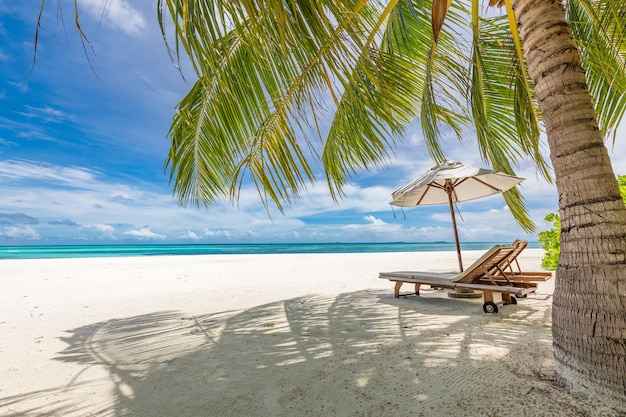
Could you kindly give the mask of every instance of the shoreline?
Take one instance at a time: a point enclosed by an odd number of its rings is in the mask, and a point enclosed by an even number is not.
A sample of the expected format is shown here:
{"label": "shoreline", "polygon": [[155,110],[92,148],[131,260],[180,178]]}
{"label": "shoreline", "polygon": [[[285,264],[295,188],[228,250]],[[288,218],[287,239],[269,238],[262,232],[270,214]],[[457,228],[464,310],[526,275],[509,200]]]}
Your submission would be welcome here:
{"label": "shoreline", "polygon": [[[455,271],[456,252],[435,252],[338,254],[189,255],[104,258],[0,260],[0,338],[0,416],[310,416],[421,415],[425,416],[528,415],[610,415],[614,408],[574,396],[553,384],[554,364],[551,347],[551,297],[554,279],[540,285],[538,291],[514,306],[504,306],[496,316],[482,313],[482,300],[449,299],[443,291],[425,290],[420,297],[393,298],[393,284],[378,278],[378,272],[396,270]],[[525,249],[519,260],[525,270],[539,269],[543,249]],[[463,260],[469,266],[483,251],[463,251]]]}
{"label": "shoreline", "polygon": [[[456,250],[454,242],[441,242],[353,242],[343,243],[339,242],[279,243],[254,243],[192,244],[135,244],[65,245],[0,246],[0,260],[11,259],[71,259],[109,257],[151,256],[218,255],[272,254],[310,254],[359,253],[418,252],[431,252],[452,251]],[[487,250],[494,245],[503,242],[462,242],[462,251],[481,250]],[[529,248],[541,248],[540,242],[529,242]]]}

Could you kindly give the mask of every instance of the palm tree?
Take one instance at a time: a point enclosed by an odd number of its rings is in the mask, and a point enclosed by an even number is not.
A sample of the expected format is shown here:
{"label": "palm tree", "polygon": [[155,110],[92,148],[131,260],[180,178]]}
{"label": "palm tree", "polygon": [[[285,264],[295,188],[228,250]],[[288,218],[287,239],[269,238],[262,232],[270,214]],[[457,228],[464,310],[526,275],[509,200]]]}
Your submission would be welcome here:
{"label": "palm tree", "polygon": [[619,288],[625,285],[626,269],[626,213],[597,121],[594,106],[587,84],[579,52],[559,4],[551,1],[515,0],[513,4],[524,45],[525,56],[545,125],[559,196],[559,210],[562,222],[561,247],[553,304],[553,344],[558,376],[567,386],[593,394],[601,394],[604,385],[623,400],[626,396],[626,367],[623,363],[626,358],[626,291]]}
{"label": "palm tree", "polygon": [[[541,152],[540,118],[543,122],[556,181],[562,225],[561,250],[553,302],[553,339],[558,378],[571,389],[626,400],[626,214],[603,139],[618,125],[626,107],[626,3],[616,0],[569,0],[565,7],[559,0],[491,0],[491,5],[506,6],[503,16],[489,8],[482,14],[477,1],[427,0],[158,0],[158,17],[164,36],[173,23],[175,58],[183,52],[189,56],[199,79],[178,106],[170,131],[172,145],[165,164],[181,203],[205,207],[224,197],[236,198],[245,178],[252,179],[268,207],[273,203],[280,209],[295,198],[315,176],[314,164],[320,160],[333,198],[341,198],[343,185],[357,172],[385,163],[388,150],[414,119],[419,118],[431,157],[438,161],[445,156],[439,140],[443,124],[450,127],[459,135],[473,123],[482,157],[498,170],[513,174],[519,160],[530,157],[547,178],[548,169]],[[526,230],[532,229],[518,191],[504,195],[516,218]],[[322,124],[328,112],[335,113],[329,127]]]}
{"label": "palm tree", "polygon": [[[175,43],[192,58],[199,80],[180,104],[171,128],[172,147],[166,163],[182,204],[208,205],[225,195],[235,198],[246,174],[279,208],[296,196],[314,174],[309,161],[319,155],[333,197],[341,197],[341,188],[352,174],[384,162],[388,145],[401,136],[408,124],[419,115],[431,155],[437,160],[444,156],[439,144],[440,126],[446,124],[459,132],[473,120],[482,157],[499,170],[512,173],[517,160],[530,155],[542,173],[548,172],[540,151],[539,114],[545,127],[557,186],[563,226],[561,259],[557,271],[553,313],[554,350],[559,380],[571,388],[626,400],[626,215],[603,139],[619,122],[625,107],[625,9],[623,2],[582,0],[568,2],[569,26],[561,2],[550,0],[501,0],[507,11],[506,16],[480,16],[477,0],[465,11],[462,2],[432,1],[200,1],[168,0],[159,2],[160,22],[164,29],[165,3],[175,25]],[[519,194],[511,193],[506,199],[523,226],[530,230]],[[319,126],[322,112],[331,107],[335,115],[328,129]],[[469,22],[471,43],[451,34],[462,32]],[[315,143],[308,135],[320,137],[322,145]]]}

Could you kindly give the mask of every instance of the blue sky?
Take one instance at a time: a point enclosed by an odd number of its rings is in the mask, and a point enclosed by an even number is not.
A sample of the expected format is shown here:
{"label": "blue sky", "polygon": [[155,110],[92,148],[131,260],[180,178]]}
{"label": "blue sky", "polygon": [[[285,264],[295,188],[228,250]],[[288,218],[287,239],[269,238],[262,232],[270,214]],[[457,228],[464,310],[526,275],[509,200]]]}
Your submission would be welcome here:
{"label": "blue sky", "polygon": [[[39,2],[0,1],[0,155],[0,245],[147,243],[333,242],[453,241],[449,210],[445,205],[393,211],[388,204],[393,190],[423,173],[433,164],[426,152],[419,129],[410,129],[385,168],[358,174],[346,188],[346,197],[338,203],[333,202],[322,178],[282,214],[274,210],[269,218],[253,186],[245,185],[237,207],[224,200],[207,211],[179,207],[162,165],[169,145],[167,133],[175,106],[191,86],[193,72],[185,70],[186,82],[170,62],[156,22],[155,0],[79,0],[82,24],[95,51],[88,60],[74,28],[72,2],[63,1],[62,15],[58,14],[57,0],[48,0],[39,41],[36,65],[31,74],[34,36]],[[508,241],[523,236],[536,241],[536,235],[524,236],[499,195],[457,205],[462,217],[458,222],[460,241]],[[532,167],[521,167],[518,175],[528,178],[520,188],[539,231],[548,227],[542,217],[557,208],[557,190],[540,178]],[[450,137],[446,150],[449,158],[484,167],[474,147],[470,131],[463,144]],[[615,148],[610,150],[615,173],[626,173],[626,129],[621,126]]]}

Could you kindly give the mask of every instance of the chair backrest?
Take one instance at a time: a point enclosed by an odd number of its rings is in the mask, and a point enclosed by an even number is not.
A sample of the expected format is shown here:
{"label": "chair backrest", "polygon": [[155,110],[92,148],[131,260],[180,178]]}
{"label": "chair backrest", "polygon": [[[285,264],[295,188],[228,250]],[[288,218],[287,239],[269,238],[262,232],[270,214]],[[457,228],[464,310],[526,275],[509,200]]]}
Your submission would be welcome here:
{"label": "chair backrest", "polygon": [[454,279],[454,282],[462,282],[467,283],[474,282],[480,279],[489,271],[493,269],[501,263],[512,254],[515,249],[513,245],[495,245],[481,256],[480,258],[467,268]]}
{"label": "chair backrest", "polygon": [[[529,241],[522,239],[516,239],[513,243],[514,250],[499,266],[502,271],[508,269],[512,272],[522,272],[517,258],[520,253],[527,247]],[[517,268],[517,271],[514,271],[513,264],[515,264]]]}

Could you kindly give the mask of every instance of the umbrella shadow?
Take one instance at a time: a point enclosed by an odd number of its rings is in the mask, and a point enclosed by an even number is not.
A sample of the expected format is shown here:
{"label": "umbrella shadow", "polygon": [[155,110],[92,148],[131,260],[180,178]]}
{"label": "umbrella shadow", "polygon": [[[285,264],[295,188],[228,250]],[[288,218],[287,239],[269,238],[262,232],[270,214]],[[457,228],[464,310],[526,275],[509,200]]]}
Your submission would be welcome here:
{"label": "umbrella shadow", "polygon": [[[438,415],[559,415],[564,410],[578,415],[585,411],[574,400],[552,383],[550,364],[533,364],[532,360],[551,356],[550,328],[524,325],[531,319],[540,324],[547,313],[545,304],[518,306],[509,313],[490,317],[476,311],[476,304],[452,300],[433,314],[433,308],[425,309],[411,299],[397,300],[386,292],[366,290],[329,297],[314,295],[293,298],[244,310],[191,316],[173,310],[109,320],[70,330],[64,341],[68,345],[55,359],[82,367],[66,386],[0,400],[0,408],[17,410],[15,416],[55,415],[72,416],[320,416],[363,416],[432,415],[435,409]],[[502,402],[488,401],[496,385]],[[546,410],[540,398],[547,395],[552,400],[551,408]],[[518,406],[521,413],[510,412]]]}

